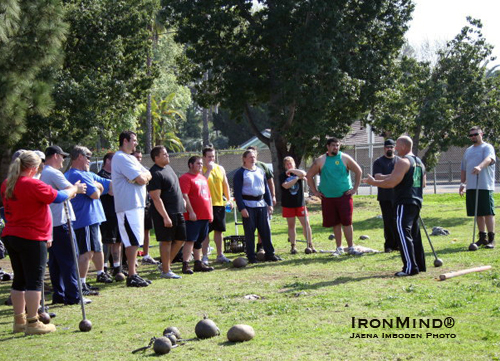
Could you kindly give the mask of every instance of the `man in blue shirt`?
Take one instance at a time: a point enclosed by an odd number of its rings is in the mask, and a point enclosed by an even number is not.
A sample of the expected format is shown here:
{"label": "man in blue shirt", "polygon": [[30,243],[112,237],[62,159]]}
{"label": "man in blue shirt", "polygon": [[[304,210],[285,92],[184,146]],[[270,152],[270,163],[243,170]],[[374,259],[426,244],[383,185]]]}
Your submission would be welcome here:
{"label": "man in blue shirt", "polygon": [[80,276],[82,283],[84,295],[92,294],[96,294],[86,282],[86,278],[88,271],[91,258],[97,271],[97,282],[108,283],[112,282],[111,277],[104,272],[104,259],[102,247],[101,235],[99,227],[100,223],[106,221],[103,208],[100,199],[101,194],[107,194],[111,189],[111,180],[100,177],[89,171],[90,159],[92,154],[88,148],[80,146],[75,146],[70,154],[71,160],[71,168],[64,174],[70,183],[74,183],[79,180],[87,185],[86,194],[79,194],[71,200],[75,214],[76,220],[73,224],[79,250],[79,266]]}

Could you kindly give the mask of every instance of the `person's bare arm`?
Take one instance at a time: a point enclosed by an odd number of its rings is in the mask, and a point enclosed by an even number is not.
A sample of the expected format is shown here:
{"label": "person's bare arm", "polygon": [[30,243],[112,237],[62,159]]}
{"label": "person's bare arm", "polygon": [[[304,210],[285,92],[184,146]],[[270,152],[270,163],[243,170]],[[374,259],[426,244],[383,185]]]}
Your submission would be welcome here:
{"label": "person's bare arm", "polygon": [[172,227],[172,222],[166,210],[163,202],[160,197],[161,193],[160,189],[156,190],[148,191],[151,198],[156,209],[163,219],[164,225],[167,229],[168,228]]}
{"label": "person's bare arm", "polygon": [[96,181],[94,181],[94,184],[96,188],[97,188],[95,192],[90,195],[89,197],[93,199],[99,199],[101,195],[104,191],[104,188],[102,184]]}
{"label": "person's bare arm", "polygon": [[315,160],[306,175],[307,181],[307,183],[310,189],[310,193],[316,196],[321,198],[323,196],[322,193],[317,190],[314,177],[321,172],[321,157]]}
{"label": "person's bare arm", "polygon": [[132,181],[140,185],[147,185],[151,179],[152,177],[151,173],[150,172],[146,170],[147,171],[144,171],[138,176]]}
{"label": "person's bare arm", "polygon": [[465,170],[461,170],[461,183],[459,189],[459,195],[463,197],[465,192],[464,193],[465,188],[466,176],[466,172]]}
{"label": "person's bare arm", "polygon": [[188,194],[184,194],[183,192],[183,197],[185,201],[186,207],[186,209],[189,215],[189,220],[192,221],[196,221],[197,219],[196,213],[194,211],[190,202]]}
{"label": "person's bare arm", "polygon": [[362,172],[362,170],[358,163],[351,157],[343,152],[343,156],[346,156],[347,160],[347,169],[355,173],[355,183],[353,188],[345,192],[345,194],[349,194],[354,195],[357,191],[361,182]]}
{"label": "person's bare arm", "polygon": [[396,164],[392,173],[387,178],[382,180],[378,180],[374,179],[371,175],[368,175],[367,178],[363,179],[363,182],[368,184],[382,188],[393,188],[401,182],[404,176],[409,170],[410,164],[409,160],[405,159],[400,159]]}

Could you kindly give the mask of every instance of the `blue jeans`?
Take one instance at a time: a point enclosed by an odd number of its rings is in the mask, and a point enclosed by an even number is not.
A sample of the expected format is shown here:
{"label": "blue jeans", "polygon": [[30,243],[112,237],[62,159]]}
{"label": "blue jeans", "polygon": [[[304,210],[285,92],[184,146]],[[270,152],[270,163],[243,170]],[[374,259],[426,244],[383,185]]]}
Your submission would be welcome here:
{"label": "blue jeans", "polygon": [[[72,240],[69,236],[68,226],[66,224],[53,228],[53,238],[52,247],[48,248],[49,256],[49,261],[48,261],[50,276],[53,289],[53,302],[75,304],[79,302],[78,279],[75,262],[71,245]],[[76,237],[73,232],[73,243]]]}

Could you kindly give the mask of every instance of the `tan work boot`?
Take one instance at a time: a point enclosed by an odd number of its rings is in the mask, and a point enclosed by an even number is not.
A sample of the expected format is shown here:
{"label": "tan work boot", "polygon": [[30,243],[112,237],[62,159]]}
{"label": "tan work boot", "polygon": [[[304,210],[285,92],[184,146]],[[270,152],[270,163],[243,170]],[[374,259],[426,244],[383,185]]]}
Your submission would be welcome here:
{"label": "tan work boot", "polygon": [[13,333],[18,333],[27,331],[26,330],[26,313],[24,313],[15,315],[14,316]]}
{"label": "tan work boot", "polygon": [[55,325],[51,324],[44,324],[38,320],[38,316],[35,316],[35,317],[27,319],[26,329],[25,334],[27,335],[31,335],[44,334],[56,331],[56,329]]}

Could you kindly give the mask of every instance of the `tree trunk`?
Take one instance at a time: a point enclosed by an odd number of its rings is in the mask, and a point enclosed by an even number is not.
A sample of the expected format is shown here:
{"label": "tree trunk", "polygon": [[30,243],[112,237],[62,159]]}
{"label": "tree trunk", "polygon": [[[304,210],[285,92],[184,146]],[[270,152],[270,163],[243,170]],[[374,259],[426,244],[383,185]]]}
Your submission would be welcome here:
{"label": "tree trunk", "polygon": [[209,110],[205,108],[203,108],[202,113],[202,119],[203,125],[202,132],[203,146],[205,147],[209,145],[210,144],[209,135]]}
{"label": "tree trunk", "polygon": [[152,117],[151,94],[151,92],[149,92],[147,98],[146,119],[146,138],[145,151],[147,155],[151,152],[153,141]]}

